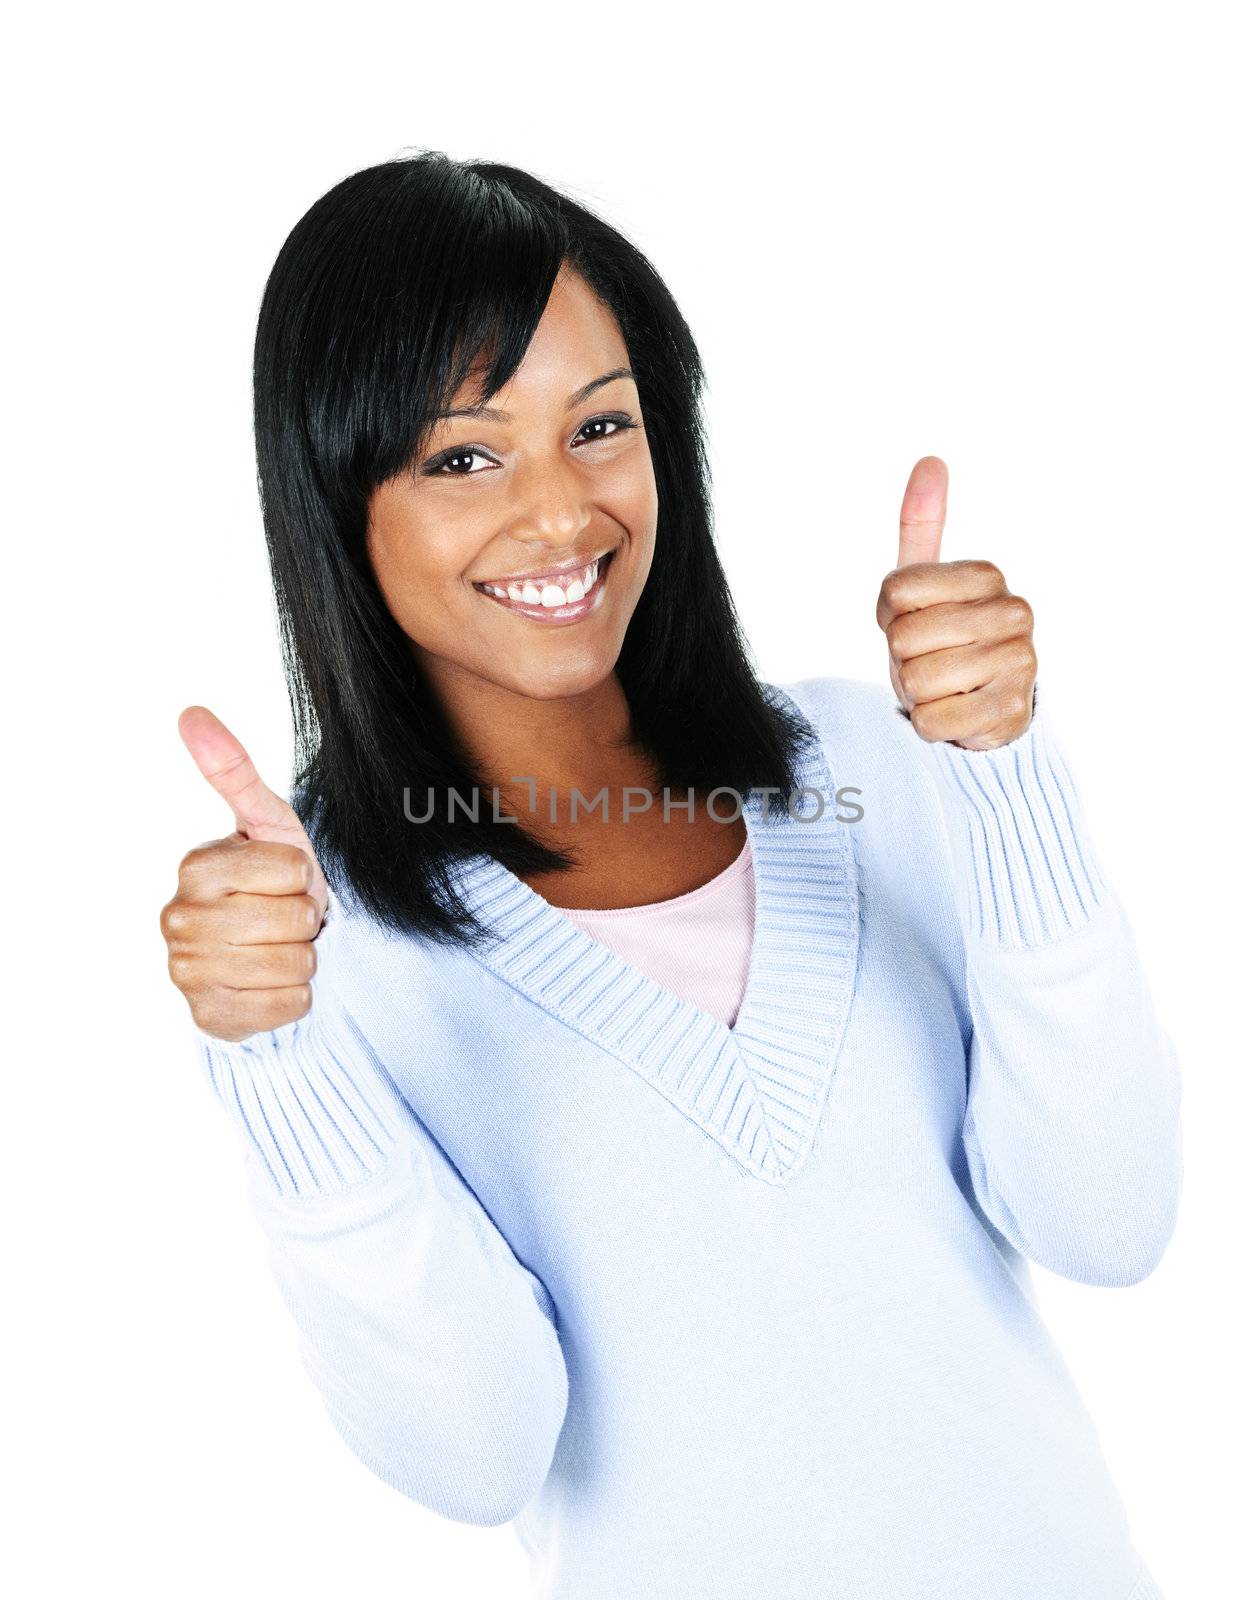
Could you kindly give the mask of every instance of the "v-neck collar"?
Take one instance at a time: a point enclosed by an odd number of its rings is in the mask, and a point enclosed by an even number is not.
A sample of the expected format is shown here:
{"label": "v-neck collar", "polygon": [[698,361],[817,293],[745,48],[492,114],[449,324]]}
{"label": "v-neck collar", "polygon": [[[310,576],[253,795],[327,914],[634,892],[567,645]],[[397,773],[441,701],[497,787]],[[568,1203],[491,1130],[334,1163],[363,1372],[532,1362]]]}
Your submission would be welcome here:
{"label": "v-neck collar", "polygon": [[[812,822],[770,815],[762,795],[752,794],[744,805],[755,887],[754,942],[744,997],[732,1027],[665,987],[596,939],[494,858],[482,852],[457,867],[461,897],[501,938],[472,952],[478,960],[563,1023],[637,1072],[752,1175],[781,1186],[799,1171],[812,1147],[841,1044],[853,994],[859,934],[859,908],[854,850],[848,824],[836,817],[836,781],[815,726],[798,770],[802,793],[795,808]],[[779,686],[762,684],[807,717],[804,707]]]}

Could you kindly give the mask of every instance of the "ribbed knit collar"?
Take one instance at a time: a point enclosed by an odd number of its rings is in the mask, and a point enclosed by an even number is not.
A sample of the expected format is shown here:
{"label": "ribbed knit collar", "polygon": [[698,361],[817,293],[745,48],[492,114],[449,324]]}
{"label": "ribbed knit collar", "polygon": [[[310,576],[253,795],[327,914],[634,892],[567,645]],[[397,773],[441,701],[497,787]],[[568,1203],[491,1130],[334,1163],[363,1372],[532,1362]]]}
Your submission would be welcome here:
{"label": "ribbed knit collar", "polygon": [[[822,793],[802,795],[796,808],[810,822],[770,816],[761,796],[752,794],[744,806],[755,880],[755,934],[746,991],[733,1028],[674,993],[587,933],[502,864],[483,854],[460,864],[460,895],[502,938],[474,953],[477,959],[553,1016],[639,1074],[752,1175],[781,1186],[799,1172],[811,1149],[839,1052],[853,994],[859,933],[855,856],[848,825],[836,817],[835,778],[815,728],[799,767],[800,783]],[[761,685],[807,717],[804,707],[778,685]]]}

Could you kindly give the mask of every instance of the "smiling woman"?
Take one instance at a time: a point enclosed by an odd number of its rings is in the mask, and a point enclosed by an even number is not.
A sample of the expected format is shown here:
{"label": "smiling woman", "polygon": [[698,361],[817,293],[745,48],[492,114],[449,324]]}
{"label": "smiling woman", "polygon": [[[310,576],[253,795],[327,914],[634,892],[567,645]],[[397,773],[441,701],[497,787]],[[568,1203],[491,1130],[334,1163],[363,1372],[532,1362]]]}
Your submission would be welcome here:
{"label": "smiling woman", "polygon": [[[900,557],[874,608],[888,641],[891,686],[826,676],[780,686],[754,674],[711,534],[697,351],[676,304],[642,254],[588,211],[518,169],[426,154],[347,177],[312,207],[286,240],[263,295],[254,366],[259,475],[300,759],[290,799],[265,785],[238,740],[204,707],[186,709],[179,729],[205,777],[232,807],[235,833],[189,852],[161,921],[208,1082],[242,1138],[253,1206],[310,1375],[342,1440],[385,1483],[439,1514],[482,1525],[513,1521],[534,1563],[538,1600],[839,1600],[1156,1600],[1087,1411],[1036,1308],[1028,1262],[1089,1284],[1133,1284],[1156,1266],[1175,1223],[1180,1181],[1178,1061],[1156,1018],[1125,915],[1094,853],[1077,785],[1040,700],[1029,608],[991,562],[939,562],[947,477],[936,457],[917,463],[902,507]],[[535,804],[549,790],[638,797],[602,814]],[[505,794],[512,826],[440,798]],[[411,790],[438,797],[421,820],[408,813]],[[843,783],[860,823],[829,802]]]}
{"label": "smiling woman", "polygon": [[459,817],[438,828],[409,828],[402,813],[403,788],[500,789],[527,806],[530,780],[694,791],[765,786],[779,814],[807,733],[798,713],[765,697],[751,666],[713,538],[700,401],[703,364],[675,300],[641,252],[590,212],[514,167],[449,161],[432,153],[355,173],[316,203],[286,239],[264,292],[255,348],[255,423],[265,517],[299,754],[294,804],[333,880],[396,931],[457,942],[486,936],[450,880],[458,863],[481,849],[539,886],[563,883],[568,904],[622,903],[645,890],[657,898],[695,888],[737,854],[741,833],[702,817],[690,828],[666,827],[660,806],[597,835],[555,816],[510,830]]}

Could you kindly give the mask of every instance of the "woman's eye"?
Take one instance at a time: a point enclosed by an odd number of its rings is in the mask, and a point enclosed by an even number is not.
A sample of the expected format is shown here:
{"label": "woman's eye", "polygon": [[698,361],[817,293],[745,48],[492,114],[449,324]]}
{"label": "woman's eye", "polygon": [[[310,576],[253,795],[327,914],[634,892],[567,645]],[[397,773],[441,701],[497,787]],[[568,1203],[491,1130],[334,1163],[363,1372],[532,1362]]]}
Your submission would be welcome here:
{"label": "woman's eye", "polygon": [[[614,429],[621,429],[636,426],[630,418],[611,416],[605,416],[593,419],[585,424],[579,432],[583,433],[588,429],[597,427],[606,429],[610,426]],[[611,433],[605,432],[588,442],[596,442],[601,438],[613,437]]]}
{"label": "woman's eye", "polygon": [[447,468],[459,463],[469,462],[475,458],[490,460],[478,450],[463,448],[451,452],[437,461],[429,471],[434,475],[465,476],[477,475],[473,472],[460,470],[447,472]]}

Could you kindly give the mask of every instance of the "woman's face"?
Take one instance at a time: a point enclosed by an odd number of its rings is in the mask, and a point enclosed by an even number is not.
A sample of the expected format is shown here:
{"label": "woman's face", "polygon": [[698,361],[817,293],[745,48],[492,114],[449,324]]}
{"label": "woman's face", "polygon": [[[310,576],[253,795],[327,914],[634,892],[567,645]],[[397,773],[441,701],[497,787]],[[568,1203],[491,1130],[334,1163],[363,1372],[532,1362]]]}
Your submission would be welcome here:
{"label": "woman's face", "polygon": [[[603,681],[613,670],[652,561],[658,506],[654,472],[626,347],[615,319],[581,278],[562,271],[523,360],[512,380],[489,401],[489,411],[439,419],[412,468],[375,490],[369,506],[368,555],[383,597],[434,686],[467,689],[466,674],[532,699],[578,695]],[[453,410],[473,407],[479,367],[453,401]]]}

